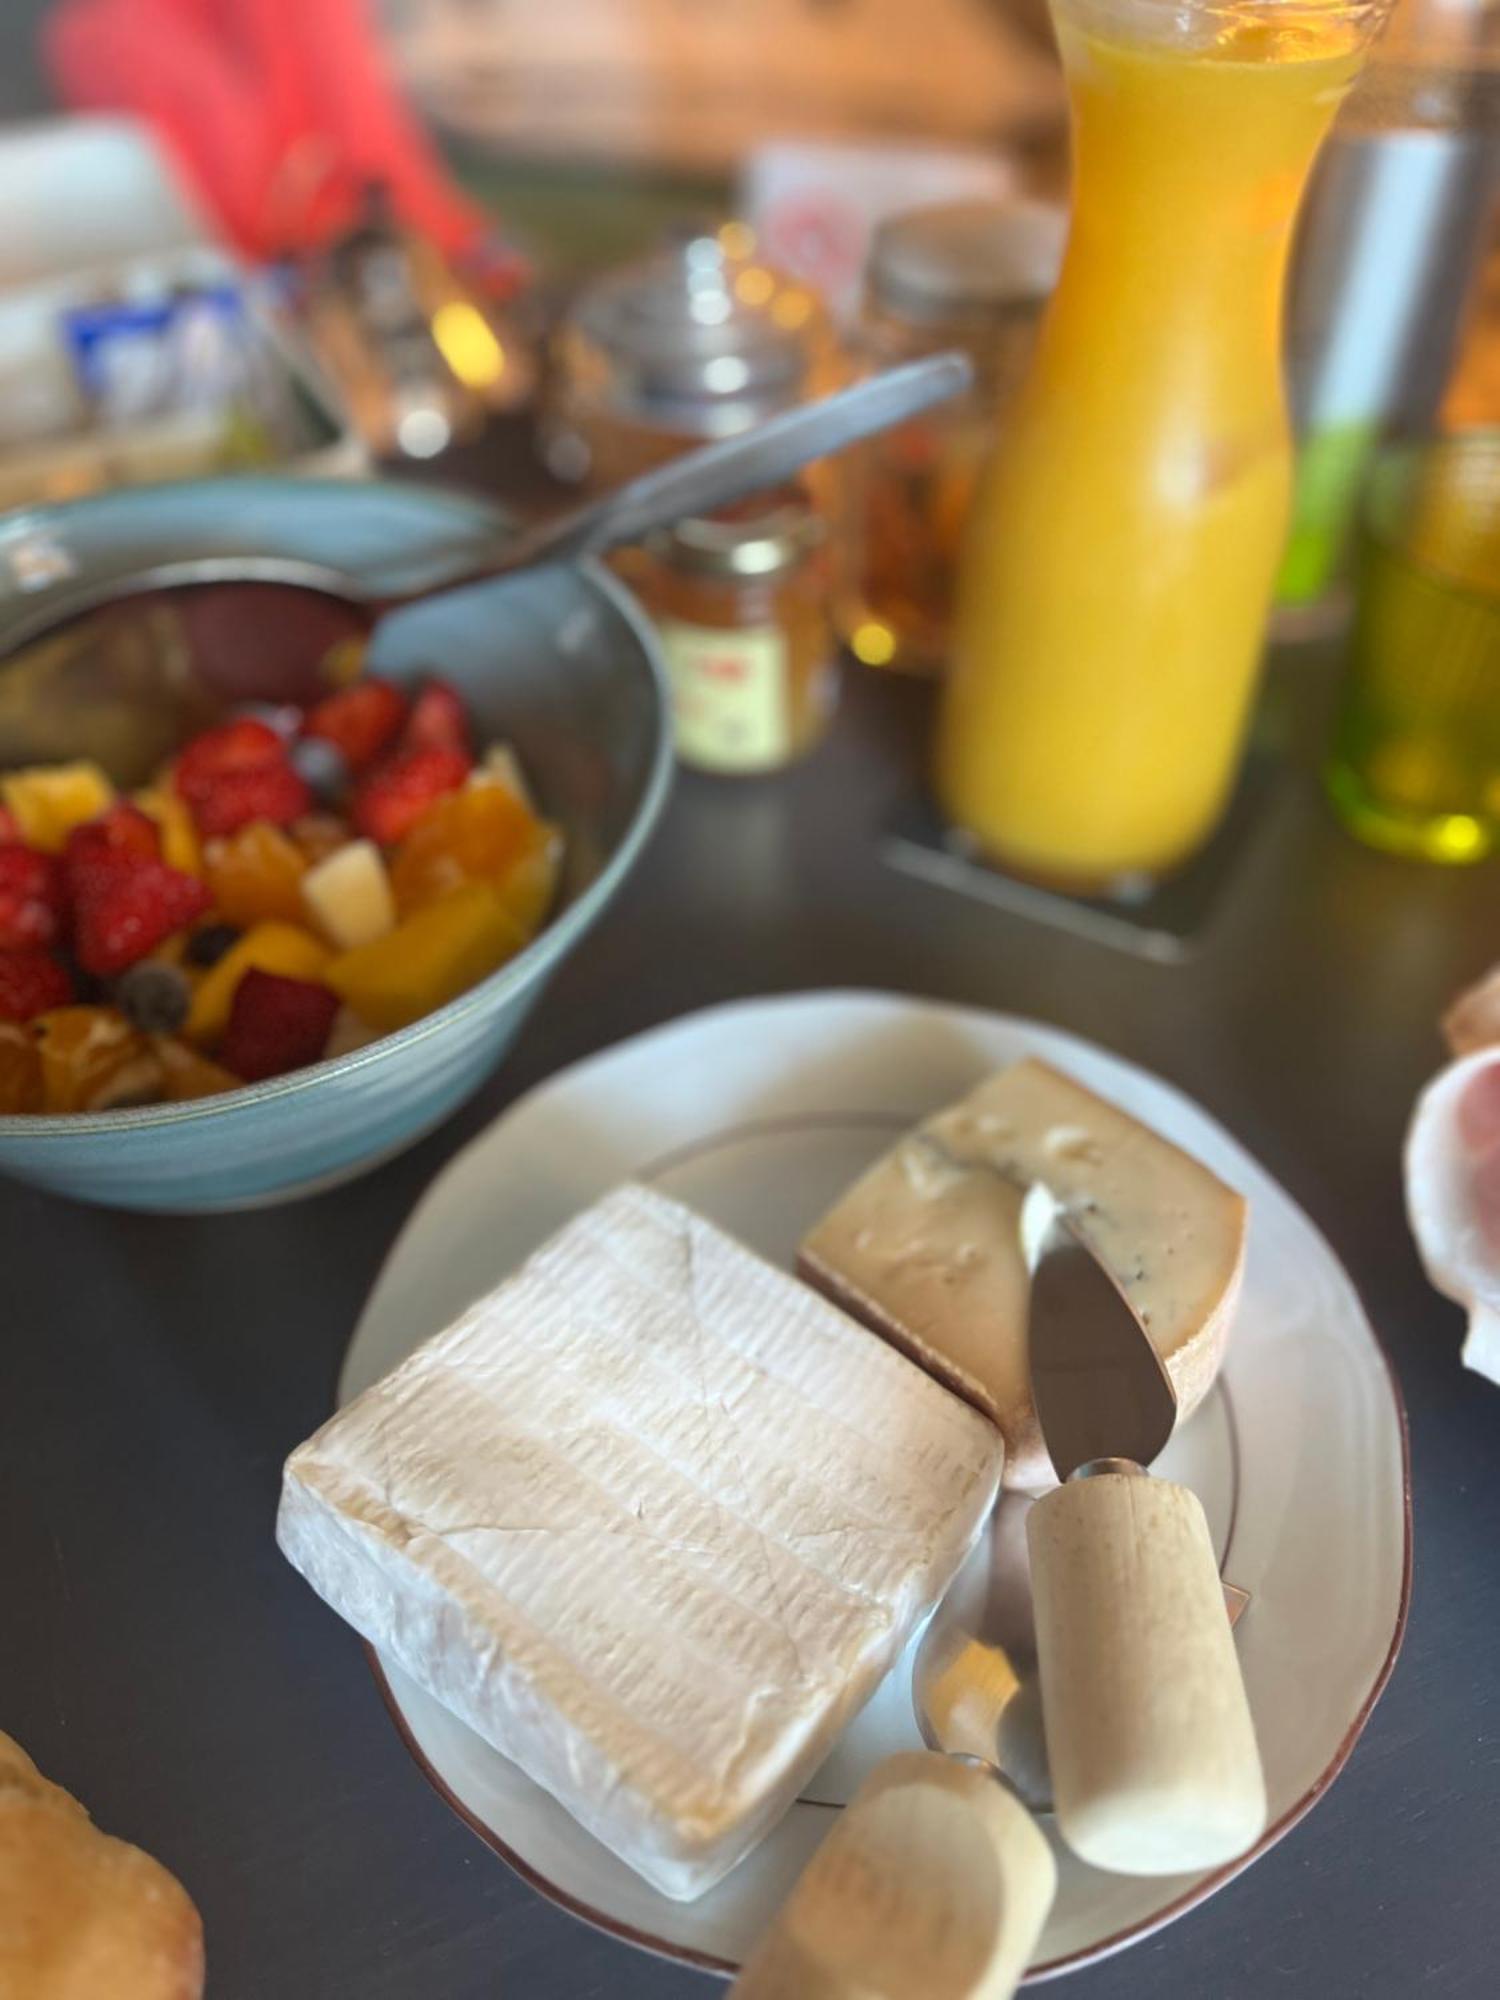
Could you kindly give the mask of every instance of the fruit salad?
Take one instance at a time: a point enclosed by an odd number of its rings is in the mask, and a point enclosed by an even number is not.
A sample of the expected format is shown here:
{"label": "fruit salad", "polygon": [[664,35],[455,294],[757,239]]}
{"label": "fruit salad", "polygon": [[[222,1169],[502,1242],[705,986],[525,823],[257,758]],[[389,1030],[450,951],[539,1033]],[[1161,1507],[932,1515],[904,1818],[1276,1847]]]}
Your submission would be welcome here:
{"label": "fruit salad", "polygon": [[492,973],[536,934],[554,898],[562,839],[534,810],[516,759],[505,745],[477,757],[469,717],[456,690],[435,677],[411,695],[392,682],[365,676],[306,709],[252,708],[192,737],[146,789],[123,796],[88,762],[0,773],[0,1114],[94,1111],[204,1097],[290,1072],[408,1025]]}

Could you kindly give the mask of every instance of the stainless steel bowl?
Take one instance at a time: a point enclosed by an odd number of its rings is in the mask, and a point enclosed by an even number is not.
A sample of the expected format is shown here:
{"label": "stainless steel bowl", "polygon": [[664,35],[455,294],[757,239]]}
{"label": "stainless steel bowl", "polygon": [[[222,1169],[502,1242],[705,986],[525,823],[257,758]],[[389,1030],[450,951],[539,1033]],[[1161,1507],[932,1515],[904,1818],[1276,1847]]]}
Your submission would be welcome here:
{"label": "stainless steel bowl", "polygon": [[[277,1079],[192,1103],[69,1116],[0,1117],[0,1171],[72,1196],[129,1208],[202,1212],[291,1198],[347,1179],[400,1150],[444,1119],[493,1071],[560,962],[602,912],[637,859],[665,803],[672,763],[669,706],[654,634],[633,603],[605,571],[586,565],[542,570],[454,594],[391,616],[377,630],[371,665],[398,680],[440,670],[463,690],[483,739],[512,742],[547,814],[563,827],[567,849],[558,907],[541,935],[509,964],[439,1011],[356,1052]],[[506,533],[503,515],[470,499],[391,485],[232,480],[117,494],[0,523],[0,767],[79,756],[98,758],[122,784],[137,783],[193,727],[232,701],[308,694],[309,620],[324,619],[328,641],[358,621],[334,600],[213,582],[214,561],[250,550],[349,575],[391,575],[451,540]],[[136,594],[15,647],[15,636],[31,629],[39,580],[63,564],[82,582],[116,568],[200,578],[188,588]]]}

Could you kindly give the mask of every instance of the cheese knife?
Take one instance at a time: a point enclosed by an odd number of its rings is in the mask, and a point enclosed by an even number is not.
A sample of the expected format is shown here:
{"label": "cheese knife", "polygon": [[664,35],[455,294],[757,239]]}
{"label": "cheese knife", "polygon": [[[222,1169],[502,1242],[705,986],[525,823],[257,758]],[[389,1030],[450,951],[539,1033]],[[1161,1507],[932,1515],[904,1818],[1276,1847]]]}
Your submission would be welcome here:
{"label": "cheese knife", "polygon": [[1002,1745],[1002,1718],[1017,1708],[1019,1677],[989,1620],[971,1617],[974,1578],[985,1563],[993,1523],[953,1588],[963,1598],[962,1617],[944,1624],[945,1642],[933,1649],[924,1638],[913,1665],[912,1695],[921,1732],[931,1749],[890,1756],[879,1765],[840,1815],[732,1988],[732,2000],[979,2000],[1009,2000],[1032,1957],[1056,1890],[1053,1848],[1032,1815],[1027,1775]]}
{"label": "cheese knife", "polygon": [[1177,1418],[1176,1394],[1148,1333],[1118,1285],[1044,1188],[1033,1187],[1023,1204],[1022,1225],[1032,1270],[1029,1330],[1031,1385],[1042,1434],[1061,1484],[1029,1509],[1027,1532],[1044,1728],[1059,1830],[1071,1848],[1091,1865],[1130,1876],[1196,1873],[1224,1864],[1250,1848],[1265,1829],[1268,1803],[1257,1744],[1208,1524],[1194,1492],[1147,1472],[1171,1435]]}

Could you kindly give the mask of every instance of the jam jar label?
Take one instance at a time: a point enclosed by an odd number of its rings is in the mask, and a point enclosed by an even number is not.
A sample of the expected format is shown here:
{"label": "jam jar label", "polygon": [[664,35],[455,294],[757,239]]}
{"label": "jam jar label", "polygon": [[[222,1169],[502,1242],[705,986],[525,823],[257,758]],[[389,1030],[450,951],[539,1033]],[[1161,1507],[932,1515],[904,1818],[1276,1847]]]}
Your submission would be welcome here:
{"label": "jam jar label", "polygon": [[751,771],[773,768],[791,756],[791,735],[787,680],[787,648],[782,634],[774,627],[723,631],[667,618],[658,626],[672,682],[677,745],[683,760],[713,771]]}

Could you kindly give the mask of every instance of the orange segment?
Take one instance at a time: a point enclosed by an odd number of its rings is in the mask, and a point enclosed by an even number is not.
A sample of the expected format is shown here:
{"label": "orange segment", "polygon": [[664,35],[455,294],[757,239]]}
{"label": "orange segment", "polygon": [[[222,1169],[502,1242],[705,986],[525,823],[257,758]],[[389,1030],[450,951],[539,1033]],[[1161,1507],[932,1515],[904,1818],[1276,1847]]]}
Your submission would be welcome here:
{"label": "orange segment", "polygon": [[252,821],[231,835],[207,842],[203,856],[203,874],[222,916],[231,923],[245,928],[267,920],[296,923],[303,917],[301,886],[308,865],[302,851],[287,834],[267,821]]}
{"label": "orange segment", "polygon": [[351,838],[350,829],[343,820],[330,813],[312,813],[292,823],[289,831],[308,865],[314,866],[342,847]]}
{"label": "orange segment", "polygon": [[170,1101],[179,1102],[199,1099],[243,1087],[240,1079],[174,1036],[154,1038],[154,1047],[164,1069],[164,1095]]}
{"label": "orange segment", "polygon": [[44,1093],[41,1060],[36,1037],[29,1025],[0,1021],[0,1114],[7,1115],[35,1113],[43,1109]]}
{"label": "orange segment", "polygon": [[554,886],[559,845],[556,831],[530,811],[522,799],[504,785],[482,782],[438,800],[400,843],[390,871],[398,909],[404,914],[434,902],[466,882],[484,882],[497,889],[523,930],[532,930],[544,914]]}
{"label": "orange segment", "polygon": [[36,1023],[45,1108],[50,1112],[90,1111],[151,1102],[160,1097],[164,1078],[161,1061],[148,1040],[111,1007],[75,1006],[53,1010],[38,1017]]}

